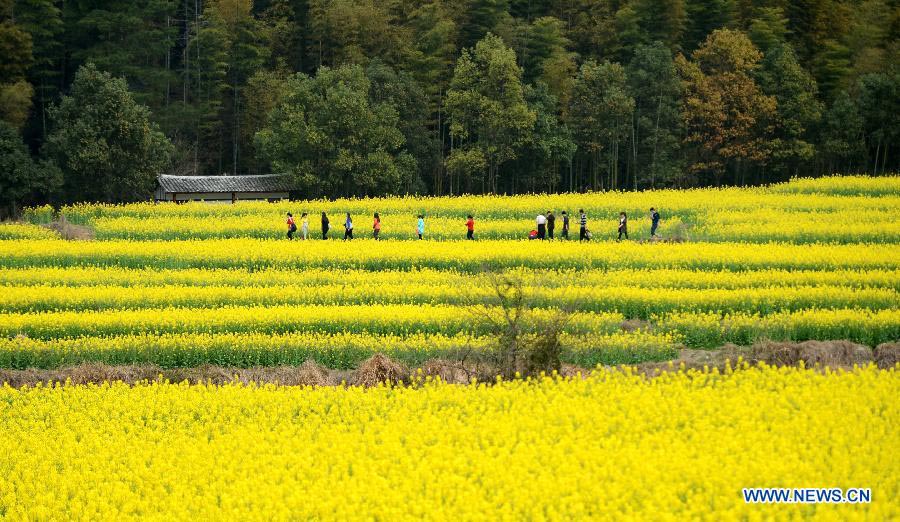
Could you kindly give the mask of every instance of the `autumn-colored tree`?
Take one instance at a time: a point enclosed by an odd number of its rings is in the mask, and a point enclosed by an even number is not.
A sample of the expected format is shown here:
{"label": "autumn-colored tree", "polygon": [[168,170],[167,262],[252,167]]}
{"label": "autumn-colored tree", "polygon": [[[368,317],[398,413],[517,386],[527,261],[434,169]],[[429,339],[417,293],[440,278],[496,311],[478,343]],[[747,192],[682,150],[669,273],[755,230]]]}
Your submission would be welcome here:
{"label": "autumn-colored tree", "polygon": [[4,121],[19,130],[24,124],[30,111],[32,103],[33,88],[24,78],[33,61],[31,35],[20,26],[15,23],[13,17],[13,5],[7,0],[0,4],[0,56],[4,57],[0,61],[0,121]]}
{"label": "autumn-colored tree", "polygon": [[743,183],[748,166],[765,163],[770,153],[769,142],[776,113],[776,97],[764,94],[754,79],[754,74],[763,56],[743,32],[728,29],[714,31],[694,53],[690,61],[680,54],[676,59],[684,91],[684,108],[683,119],[686,130],[685,141],[694,151],[690,169],[700,175],[708,172],[717,186],[721,183],[726,172],[732,171],[734,183]]}

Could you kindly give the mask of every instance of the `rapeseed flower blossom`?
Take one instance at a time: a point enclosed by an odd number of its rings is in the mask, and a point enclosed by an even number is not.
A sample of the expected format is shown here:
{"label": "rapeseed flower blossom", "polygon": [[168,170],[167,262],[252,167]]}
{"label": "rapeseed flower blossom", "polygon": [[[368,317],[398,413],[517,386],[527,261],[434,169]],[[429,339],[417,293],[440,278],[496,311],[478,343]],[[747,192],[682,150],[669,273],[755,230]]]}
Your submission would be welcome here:
{"label": "rapeseed flower blossom", "polygon": [[[160,519],[323,520],[581,520],[710,520],[812,518],[819,520],[890,520],[900,517],[900,462],[896,457],[900,428],[900,368],[881,370],[871,366],[838,372],[766,367],[724,372],[680,371],[649,379],[632,372],[596,372],[587,378],[555,378],[463,386],[428,381],[414,387],[337,388],[168,384],[63,386],[0,390],[0,514],[15,520],[81,519],[86,520]],[[740,489],[747,487],[866,487],[872,490],[871,504],[768,505],[744,503]]]}

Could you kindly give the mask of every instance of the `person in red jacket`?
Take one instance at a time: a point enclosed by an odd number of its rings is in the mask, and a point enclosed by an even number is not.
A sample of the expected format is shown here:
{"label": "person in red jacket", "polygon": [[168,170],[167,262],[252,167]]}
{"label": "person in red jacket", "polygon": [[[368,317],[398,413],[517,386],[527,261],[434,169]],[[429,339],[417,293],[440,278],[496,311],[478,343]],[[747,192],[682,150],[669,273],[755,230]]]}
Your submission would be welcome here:
{"label": "person in red jacket", "polygon": [[474,226],[475,224],[473,216],[471,214],[467,216],[466,228],[467,226],[467,231],[466,240],[474,240]]}
{"label": "person in red jacket", "polygon": [[373,236],[375,240],[378,240],[381,229],[381,222],[380,217],[378,212],[374,213],[373,232]]}
{"label": "person in red jacket", "polygon": [[293,240],[293,235],[297,229],[294,218],[290,212],[287,214],[287,218],[286,222],[288,229],[287,236],[289,240]]}

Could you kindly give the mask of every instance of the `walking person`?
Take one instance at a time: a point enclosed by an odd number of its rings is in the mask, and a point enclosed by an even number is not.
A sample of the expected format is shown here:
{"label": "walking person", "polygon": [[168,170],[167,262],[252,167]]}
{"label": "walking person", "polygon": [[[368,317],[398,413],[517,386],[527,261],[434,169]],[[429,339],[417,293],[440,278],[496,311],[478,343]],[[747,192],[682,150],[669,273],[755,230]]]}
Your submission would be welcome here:
{"label": "walking person", "polygon": [[293,240],[293,235],[297,229],[292,213],[288,212],[287,214],[287,218],[286,222],[288,229],[287,233],[287,237],[289,240]]}
{"label": "walking person", "polygon": [[546,236],[547,219],[543,213],[539,213],[536,219],[537,229],[537,239],[544,240]]}
{"label": "walking person", "polygon": [[569,238],[569,216],[566,211],[562,211],[561,214],[563,218],[563,224],[561,234],[561,238],[568,240]]}
{"label": "walking person", "polygon": [[617,241],[621,240],[624,233],[626,241],[628,239],[627,226],[627,216],[625,212],[620,212],[619,222],[618,229],[618,237]]}
{"label": "walking person", "polygon": [[301,234],[303,240],[307,240],[309,233],[309,222],[308,213],[304,212],[301,217]]}
{"label": "walking person", "polygon": [[579,240],[582,241],[588,240],[587,222],[587,218],[585,213],[583,209],[579,209],[580,217],[580,225]]}
{"label": "walking person", "polygon": [[353,225],[350,213],[346,213],[345,225],[344,223],[345,229],[344,240],[353,239]]}
{"label": "walking person", "polygon": [[380,217],[378,212],[374,213],[373,232],[373,238],[378,241],[381,228],[381,222]]}
{"label": "walking person", "polygon": [[650,232],[651,238],[655,238],[659,223],[660,219],[660,215],[655,208],[651,207],[650,209],[651,225],[651,230]]}
{"label": "walking person", "polygon": [[475,222],[473,216],[469,213],[466,223],[467,231],[466,240],[474,240],[474,230]]}
{"label": "walking person", "polygon": [[330,222],[327,216],[326,212],[323,211],[321,217],[321,221],[322,239],[324,240],[328,239],[328,234],[330,227]]}
{"label": "walking person", "polygon": [[556,219],[554,215],[552,210],[548,210],[547,215],[547,233],[548,239],[553,240],[554,238],[555,221]]}
{"label": "walking person", "polygon": [[417,219],[417,227],[418,240],[422,240],[424,235],[425,229],[424,215],[420,214]]}

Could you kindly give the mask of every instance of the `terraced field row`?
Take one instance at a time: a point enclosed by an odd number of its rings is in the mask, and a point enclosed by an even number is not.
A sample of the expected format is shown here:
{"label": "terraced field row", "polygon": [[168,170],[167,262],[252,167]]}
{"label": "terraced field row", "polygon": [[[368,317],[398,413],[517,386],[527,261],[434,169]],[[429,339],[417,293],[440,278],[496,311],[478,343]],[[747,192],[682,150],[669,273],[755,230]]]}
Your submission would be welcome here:
{"label": "terraced field row", "polygon": [[[244,202],[233,205],[185,204],[73,205],[59,210],[72,223],[92,227],[98,239],[125,239],[146,240],[246,238],[271,239],[283,238],[285,213],[292,212],[298,219],[302,212],[309,212],[311,238],[321,238],[320,213],[329,214],[332,238],[341,237],[346,212],[352,214],[357,238],[370,236],[373,212],[381,213],[383,239],[397,240],[416,238],[416,215],[426,216],[426,240],[461,240],[465,234],[465,219],[470,213],[476,218],[476,237],[483,239],[524,239],[533,227],[536,214],[553,210],[557,219],[557,236],[562,230],[562,210],[569,213],[573,235],[577,238],[578,210],[585,209],[589,226],[598,240],[615,237],[620,211],[630,215],[629,232],[632,239],[648,239],[650,230],[649,207],[659,208],[663,218],[657,235],[667,238],[712,242],[883,243],[900,243],[900,224],[893,216],[900,205],[900,177],[856,177],[801,180],[770,187],[747,189],[736,188],[519,196],[408,197],[268,203]],[[53,219],[53,209],[41,208],[28,211],[27,219],[38,224]]]}
{"label": "terraced field row", "polygon": [[[680,347],[711,348],[727,343],[745,345],[764,340],[846,339],[873,346],[900,338],[900,222],[893,218],[900,201],[900,177],[802,180],[766,188],[502,197],[417,198],[221,205],[187,204],[77,205],[60,209],[68,220],[95,228],[96,241],[62,241],[39,225],[6,225],[7,239],[0,239],[0,368],[52,368],[87,361],[179,367],[212,364],[243,367],[299,364],[310,358],[329,367],[347,369],[379,351],[412,365],[494,347],[498,337],[493,322],[503,313],[495,284],[499,273],[521,288],[530,317],[522,332],[534,336],[551,322],[564,316],[561,340],[564,361],[587,366],[673,359]],[[687,242],[541,241],[515,240],[537,212],[569,204],[585,208],[596,222],[616,209],[665,208],[665,226],[684,227],[708,240]],[[413,214],[428,208],[429,241],[292,241],[265,238],[283,233],[282,212],[320,206],[335,214],[340,208],[364,216],[379,210],[384,218],[383,234],[412,235]],[[462,217],[471,211],[478,215],[480,241],[439,240],[458,237]],[[34,224],[51,220],[48,209],[31,209],[29,215]],[[643,219],[631,231],[644,235],[647,224]]]}

